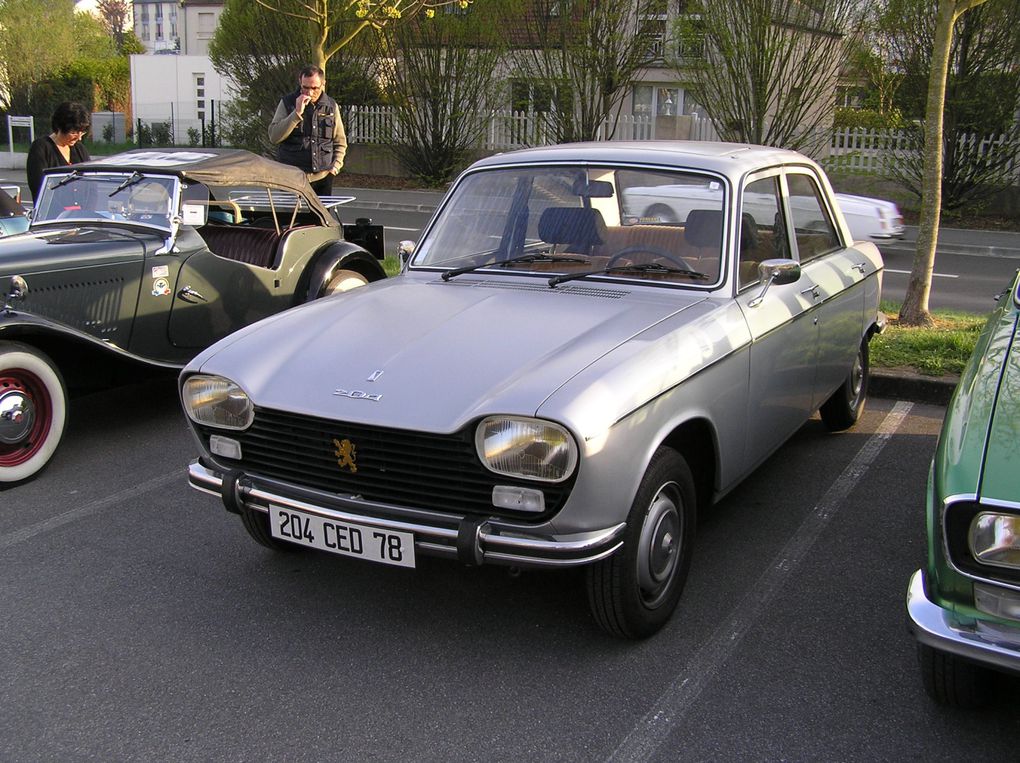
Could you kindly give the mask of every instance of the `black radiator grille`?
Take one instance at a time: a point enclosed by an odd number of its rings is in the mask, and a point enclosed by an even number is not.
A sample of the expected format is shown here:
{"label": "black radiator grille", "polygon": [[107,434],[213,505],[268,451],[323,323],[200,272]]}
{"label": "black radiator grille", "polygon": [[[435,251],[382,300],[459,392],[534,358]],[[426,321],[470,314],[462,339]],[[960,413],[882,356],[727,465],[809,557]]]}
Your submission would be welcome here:
{"label": "black radiator grille", "polygon": [[[224,434],[242,442],[242,458],[238,461],[216,456],[223,465],[321,491],[362,496],[366,500],[443,512],[496,515],[519,518],[542,519],[556,512],[568,497],[572,480],[553,485],[523,481],[495,475],[482,465],[475,451],[473,425],[451,435],[434,434],[356,424],[257,408],[252,426],[242,433],[229,433],[207,427],[198,427],[204,435]],[[544,491],[546,510],[543,514],[496,510],[492,505],[492,489],[495,484],[537,487]],[[337,462],[346,460],[347,450],[336,451],[346,440],[353,445],[356,471]]]}

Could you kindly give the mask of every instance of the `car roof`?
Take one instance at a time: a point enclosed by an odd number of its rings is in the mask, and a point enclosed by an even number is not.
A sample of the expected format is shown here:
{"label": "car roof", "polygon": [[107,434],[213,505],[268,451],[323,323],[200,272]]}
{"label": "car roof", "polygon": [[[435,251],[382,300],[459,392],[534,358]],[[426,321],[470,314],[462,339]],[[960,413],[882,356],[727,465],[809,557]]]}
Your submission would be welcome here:
{"label": "car roof", "polygon": [[755,170],[780,165],[803,165],[818,167],[811,159],[796,151],[772,147],[733,143],[698,141],[608,141],[567,144],[527,149],[500,154],[477,161],[470,169],[491,168],[524,163],[535,164],[564,162],[642,164],[711,171],[735,179]]}
{"label": "car roof", "polygon": [[325,219],[330,219],[327,211],[311,188],[303,170],[278,162],[242,149],[196,148],[137,149],[75,165],[76,169],[92,171],[114,171],[137,170],[149,173],[173,175],[194,182],[217,186],[248,185],[261,185],[291,191],[305,198],[308,204]]}

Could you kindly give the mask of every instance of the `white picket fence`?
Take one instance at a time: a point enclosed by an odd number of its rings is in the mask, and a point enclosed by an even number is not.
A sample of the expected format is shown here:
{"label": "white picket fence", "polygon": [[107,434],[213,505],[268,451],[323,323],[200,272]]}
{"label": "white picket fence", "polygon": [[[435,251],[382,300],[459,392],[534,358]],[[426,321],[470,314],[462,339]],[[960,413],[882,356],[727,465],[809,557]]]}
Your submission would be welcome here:
{"label": "white picket fence", "polygon": [[[869,129],[838,129],[819,137],[820,151],[812,152],[830,172],[868,174],[890,177],[897,162],[911,158],[915,149],[908,134],[904,131]],[[480,120],[480,150],[493,152],[555,144],[554,131],[548,119],[536,112],[495,110],[476,114],[475,118]],[[599,131],[598,140],[639,141],[681,137],[701,141],[717,141],[719,137],[710,119],[693,115],[676,118],[621,114],[614,120],[608,118]],[[344,108],[344,122],[350,143],[385,145],[403,142],[400,125],[393,106],[352,106]],[[144,123],[156,141],[165,140],[164,133],[169,131],[170,137],[177,145],[197,144],[206,145],[210,138],[220,139],[218,126],[180,118],[184,110],[171,104],[163,116],[136,119],[136,131]],[[994,151],[1016,138],[1010,135],[988,136],[967,135],[961,138],[961,147],[970,152],[985,153]],[[1020,183],[1020,162],[1015,162],[1010,170],[1015,181]]]}
{"label": "white picket fence", "polygon": [[[482,150],[498,151],[533,146],[549,145],[555,142],[554,130],[548,119],[536,112],[495,110],[487,113],[480,113],[475,117],[484,122]],[[350,143],[381,144],[400,142],[400,129],[394,108],[386,106],[354,106],[344,109],[344,123]],[[599,132],[599,139],[619,141],[656,140],[656,120],[653,116],[623,114],[614,121],[606,119]],[[691,140],[718,140],[710,119],[693,116],[691,120]]]}
{"label": "white picket fence", "polygon": [[[823,158],[823,165],[830,171],[889,176],[897,163],[913,157],[917,150],[907,132],[894,130],[859,129],[834,130],[828,150],[828,156]],[[1016,141],[1015,137],[1010,135],[986,136],[968,134],[960,137],[959,142],[960,149],[971,155],[986,155],[1000,150],[1007,142]],[[1020,162],[1012,162],[1008,172],[1015,180],[1020,180]]]}

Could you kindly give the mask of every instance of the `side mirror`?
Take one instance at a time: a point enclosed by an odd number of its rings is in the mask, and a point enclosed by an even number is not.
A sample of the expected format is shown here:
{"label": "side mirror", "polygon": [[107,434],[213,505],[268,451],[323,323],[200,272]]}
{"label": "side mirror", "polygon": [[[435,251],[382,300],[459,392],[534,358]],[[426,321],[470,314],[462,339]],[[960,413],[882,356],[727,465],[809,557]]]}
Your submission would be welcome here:
{"label": "side mirror", "polygon": [[399,242],[397,249],[397,254],[402,264],[406,264],[410,258],[414,251],[415,245],[416,245],[414,241],[404,240]]}
{"label": "side mirror", "polygon": [[757,307],[763,300],[768,290],[772,284],[783,285],[793,283],[800,279],[801,271],[799,263],[791,259],[770,259],[759,263],[759,279],[762,289],[758,296],[749,301],[748,306],[752,308]]}

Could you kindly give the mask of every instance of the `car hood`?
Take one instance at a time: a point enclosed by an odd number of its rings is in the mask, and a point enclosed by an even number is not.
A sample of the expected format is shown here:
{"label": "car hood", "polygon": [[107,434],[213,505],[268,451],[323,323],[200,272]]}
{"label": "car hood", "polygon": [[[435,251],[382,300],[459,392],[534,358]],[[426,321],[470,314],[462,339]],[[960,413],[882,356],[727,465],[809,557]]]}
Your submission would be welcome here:
{"label": "car hood", "polygon": [[[937,456],[943,468],[936,470],[936,477],[943,481],[938,490],[942,496],[980,494],[986,497],[1017,501],[1014,475],[1020,467],[1020,453],[1015,425],[1020,419],[1020,351],[1016,342],[1017,310],[1005,307],[1005,299],[985,326],[955,392],[946,415]],[[1013,489],[1006,483],[1013,480]]]}
{"label": "car hood", "polygon": [[122,229],[110,230],[99,228],[60,228],[35,231],[0,239],[0,275],[25,275],[38,272],[97,264],[110,264],[138,258],[145,251],[162,245],[163,239],[155,235]]}
{"label": "car hood", "polygon": [[[1005,357],[985,452],[980,493],[983,499],[1006,501],[1013,503],[1020,501],[1020,493],[1017,489],[1017,474],[1020,469],[1020,372],[1020,349],[1017,342],[1017,329],[1014,321],[1010,344],[1003,348]],[[1013,316],[1015,321],[1017,315],[1015,310]]]}
{"label": "car hood", "polygon": [[478,416],[494,413],[533,415],[553,392],[592,363],[651,326],[705,299],[703,295],[674,290],[617,288],[572,284],[550,289],[543,283],[516,278],[429,280],[400,276],[349,293],[297,308],[240,331],[197,356],[188,369],[226,376],[241,384],[256,405],[342,420],[436,432],[453,432]]}

